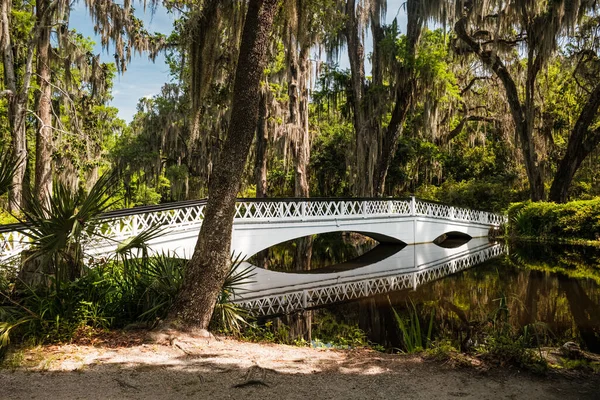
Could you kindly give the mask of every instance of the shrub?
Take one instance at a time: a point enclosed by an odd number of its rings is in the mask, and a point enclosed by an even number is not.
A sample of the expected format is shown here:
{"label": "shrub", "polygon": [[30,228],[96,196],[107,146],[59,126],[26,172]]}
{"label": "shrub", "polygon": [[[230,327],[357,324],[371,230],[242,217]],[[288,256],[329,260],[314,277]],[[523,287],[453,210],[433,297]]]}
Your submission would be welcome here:
{"label": "shrub", "polygon": [[508,210],[509,220],[509,231],[512,236],[523,237],[533,237],[541,239],[569,239],[600,240],[600,197],[592,200],[582,200],[561,204],[541,202],[525,202],[512,204]]}

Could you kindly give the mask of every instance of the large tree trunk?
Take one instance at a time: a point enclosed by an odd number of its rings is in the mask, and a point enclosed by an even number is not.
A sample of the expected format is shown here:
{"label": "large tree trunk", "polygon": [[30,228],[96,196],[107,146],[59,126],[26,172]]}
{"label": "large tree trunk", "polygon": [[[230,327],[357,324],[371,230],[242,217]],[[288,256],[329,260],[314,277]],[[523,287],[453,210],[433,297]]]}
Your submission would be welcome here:
{"label": "large tree trunk", "polygon": [[566,152],[560,163],[552,184],[548,200],[560,203],[566,202],[568,198],[568,190],[576,173],[584,159],[597,147],[600,142],[600,129],[596,129],[591,131],[589,129],[597,114],[600,106],[600,84],[598,84],[588,99],[581,112],[569,138]]}
{"label": "large tree trunk", "polygon": [[21,80],[21,87],[19,88],[16,74],[10,27],[12,1],[8,0],[2,0],[0,11],[1,25],[0,45],[2,53],[4,79],[8,101],[8,116],[11,133],[12,151],[14,159],[18,164],[12,179],[12,186],[9,196],[9,209],[13,212],[17,212],[22,205],[24,180],[27,161],[26,130],[26,115],[30,82],[32,71],[33,49],[29,47],[25,65],[25,73]]}
{"label": "large tree trunk", "polygon": [[259,115],[257,128],[256,147],[255,173],[256,187],[256,198],[263,198],[267,197],[267,171],[268,173],[267,166],[268,132],[268,105],[267,100],[268,92],[268,88],[262,91],[260,95],[259,108]]}
{"label": "large tree trunk", "polygon": [[219,159],[215,167],[209,186],[209,198],[205,211],[205,215],[194,253],[187,267],[183,285],[168,318],[181,328],[192,328],[207,329],[211,318],[216,301],[230,267],[230,255],[232,226],[235,209],[236,195],[239,191],[242,175],[257,124],[260,84],[265,65],[267,44],[277,6],[279,0],[250,0],[245,23],[235,79],[230,127]]}
{"label": "large tree trunk", "polygon": [[50,24],[46,22],[45,16],[48,12],[49,0],[37,0],[36,5],[36,16],[38,23],[42,24],[39,29],[39,36],[37,44],[37,78],[39,89],[39,94],[37,108],[38,128],[36,134],[36,150],[35,171],[34,192],[42,205],[49,207],[50,198],[52,194],[52,126],[51,97],[52,93],[51,82],[50,55]]}
{"label": "large tree trunk", "polygon": [[[295,43],[293,48],[290,52],[290,63],[288,88],[289,100],[289,123],[292,139],[292,149],[295,171],[295,188],[294,193],[295,197],[309,198],[308,166],[310,157],[310,142],[308,116],[308,85],[310,69],[309,50],[307,46],[302,45],[298,55]],[[289,316],[287,322],[290,328],[290,336],[294,339],[302,338],[311,341],[312,311],[304,311]],[[312,237],[304,237],[297,240],[297,245],[295,251],[295,271],[310,271],[313,241]]]}
{"label": "large tree trunk", "polygon": [[456,22],[454,31],[457,35],[481,61],[484,65],[493,71],[502,83],[504,88],[517,134],[519,138],[524,159],[524,163],[530,186],[530,196],[533,201],[544,200],[544,187],[543,178],[539,164],[533,136],[533,96],[534,84],[539,66],[536,61],[529,65],[526,89],[526,105],[521,103],[516,85],[508,70],[502,61],[494,52],[485,50],[481,46],[467,31],[467,17],[465,16]]}
{"label": "large tree trunk", "polygon": [[359,22],[357,17],[356,0],[348,0],[346,6],[346,25],[345,29],[351,73],[352,97],[354,116],[354,125],[356,137],[356,166],[354,177],[355,194],[365,197],[372,196],[374,191],[373,175],[377,157],[377,140],[373,138],[369,130],[369,120],[366,115],[365,100],[365,93],[364,48],[359,36]]}
{"label": "large tree trunk", "polygon": [[416,92],[416,82],[414,78],[414,63],[423,28],[424,18],[420,11],[420,0],[408,0],[406,4],[407,20],[407,52],[409,58],[399,70],[397,74],[397,86],[396,90],[395,103],[390,122],[382,139],[381,152],[380,157],[375,175],[375,195],[379,196],[383,196],[385,191],[385,182],[388,171],[396,152],[399,137],[408,114],[409,110],[413,103]]}
{"label": "large tree trunk", "polygon": [[[267,177],[267,159],[268,141],[269,137],[268,132],[268,105],[267,101],[269,93],[268,84],[267,87],[263,87],[260,94],[258,123],[256,133],[256,155],[255,166],[256,198],[266,198],[268,194],[267,191],[268,182]],[[265,249],[256,254],[256,266],[262,268],[268,269],[268,258],[269,250]]]}

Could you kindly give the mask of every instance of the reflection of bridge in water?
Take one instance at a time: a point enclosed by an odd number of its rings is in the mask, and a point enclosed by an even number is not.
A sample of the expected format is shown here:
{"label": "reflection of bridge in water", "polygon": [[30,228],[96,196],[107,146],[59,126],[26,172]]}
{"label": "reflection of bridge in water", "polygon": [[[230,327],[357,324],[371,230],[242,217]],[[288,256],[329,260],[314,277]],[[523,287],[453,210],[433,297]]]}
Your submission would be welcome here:
{"label": "reflection of bridge in water", "polygon": [[[359,298],[405,289],[415,289],[419,285],[435,280],[468,268],[504,253],[504,245],[489,242],[487,238],[473,239],[457,248],[444,248],[432,243],[402,247],[378,246],[370,252],[357,259],[341,265],[333,272],[297,273],[277,272],[251,266],[254,275],[236,295],[234,302],[258,315],[272,315],[286,313]],[[377,261],[377,251],[385,252],[388,256]]]}
{"label": "reflection of bridge in water", "polygon": [[[504,220],[503,216],[486,212],[459,208],[420,200],[414,198],[406,199],[243,199],[237,201],[232,234],[232,252],[249,256],[279,243],[305,236],[330,232],[349,231],[358,232],[371,237],[382,243],[411,244],[432,242],[441,235],[451,232],[457,232],[474,237],[487,237],[489,230],[498,227]],[[114,252],[118,243],[153,226],[160,225],[164,228],[163,234],[149,242],[149,249],[154,252],[175,252],[180,256],[190,256],[193,252],[204,215],[206,201],[190,201],[114,211],[105,214],[95,221],[94,232],[90,232],[90,239],[84,242],[84,250],[89,257],[103,257]],[[0,226],[0,262],[5,262],[29,246],[25,225]]]}

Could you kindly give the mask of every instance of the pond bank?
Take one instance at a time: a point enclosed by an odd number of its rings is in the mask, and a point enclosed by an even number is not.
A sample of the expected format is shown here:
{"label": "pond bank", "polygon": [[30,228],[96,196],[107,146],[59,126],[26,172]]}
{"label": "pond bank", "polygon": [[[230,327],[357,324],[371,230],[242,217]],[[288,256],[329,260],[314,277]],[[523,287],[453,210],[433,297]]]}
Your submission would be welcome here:
{"label": "pond bank", "polygon": [[552,372],[543,378],[512,368],[488,368],[481,364],[467,367],[458,367],[451,362],[428,361],[416,356],[384,354],[369,350],[326,350],[271,344],[242,342],[228,338],[196,339],[184,337],[173,341],[171,345],[144,343],[129,335],[123,339],[110,340],[102,344],[45,346],[19,352],[8,359],[0,373],[3,398],[12,399],[80,398],[85,399],[125,398],[130,399],[228,398],[335,399],[373,399],[392,398],[415,399],[447,398],[490,399],[597,399],[599,395],[600,375]]}

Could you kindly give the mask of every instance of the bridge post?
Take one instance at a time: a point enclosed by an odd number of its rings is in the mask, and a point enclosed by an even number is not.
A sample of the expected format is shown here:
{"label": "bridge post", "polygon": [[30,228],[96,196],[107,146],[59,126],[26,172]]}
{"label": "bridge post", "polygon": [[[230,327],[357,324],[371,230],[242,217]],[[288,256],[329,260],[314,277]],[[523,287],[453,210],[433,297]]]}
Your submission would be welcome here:
{"label": "bridge post", "polygon": [[131,219],[132,229],[132,235],[135,236],[138,234],[138,223],[137,219],[139,214],[134,214]]}
{"label": "bridge post", "polygon": [[416,216],[416,201],[414,196],[411,196],[410,207],[410,212],[411,216]]}
{"label": "bridge post", "polygon": [[455,217],[455,210],[454,206],[451,206],[449,212],[450,210],[450,214],[449,217],[452,221]]}
{"label": "bridge post", "polygon": [[393,204],[392,200],[388,200],[387,202],[387,206],[388,214],[390,214],[391,215],[393,211]]}
{"label": "bridge post", "polygon": [[363,218],[367,218],[367,208],[368,202],[367,200],[363,200],[362,203],[362,210]]}
{"label": "bridge post", "polygon": [[302,221],[305,221],[306,219],[306,201],[302,201],[301,204],[301,217]]}
{"label": "bridge post", "polygon": [[307,290],[303,290],[302,295],[302,307],[303,309],[307,309],[308,307],[308,294]]}

